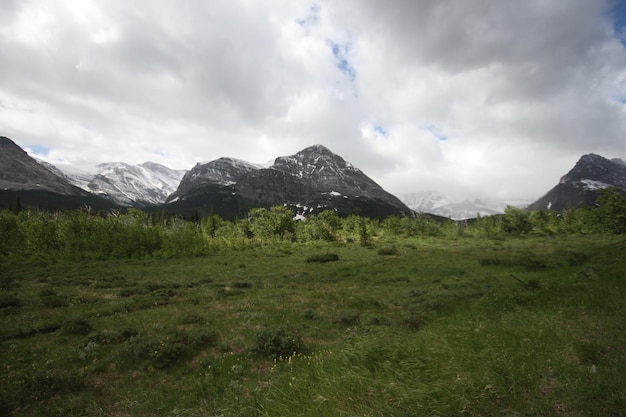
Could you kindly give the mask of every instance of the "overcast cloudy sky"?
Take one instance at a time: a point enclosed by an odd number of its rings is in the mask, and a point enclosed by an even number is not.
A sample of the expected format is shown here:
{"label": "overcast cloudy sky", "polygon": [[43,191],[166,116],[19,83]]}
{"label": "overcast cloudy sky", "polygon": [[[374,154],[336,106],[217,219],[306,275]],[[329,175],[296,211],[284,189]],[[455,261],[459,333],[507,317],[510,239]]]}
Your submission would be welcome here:
{"label": "overcast cloudy sky", "polygon": [[54,163],[86,166],[101,162],[121,161],[135,164],[150,160],[173,168],[190,169],[197,162],[227,156],[263,163],[319,142],[342,156],[394,194],[436,189],[454,196],[492,196],[533,200],[545,193],[587,152],[626,159],[626,0],[371,0],[311,1],[289,0],[79,0],[0,0],[0,134],[11,138],[32,155]]}

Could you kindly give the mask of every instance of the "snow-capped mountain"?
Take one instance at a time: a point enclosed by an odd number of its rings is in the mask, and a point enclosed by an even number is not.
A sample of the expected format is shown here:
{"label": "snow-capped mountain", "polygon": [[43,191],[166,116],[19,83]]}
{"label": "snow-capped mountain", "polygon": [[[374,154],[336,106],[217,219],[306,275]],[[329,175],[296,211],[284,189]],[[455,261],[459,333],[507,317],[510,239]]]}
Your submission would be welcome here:
{"label": "snow-capped mountain", "polygon": [[241,177],[249,172],[264,168],[260,165],[254,164],[234,158],[223,157],[216,160],[207,162],[202,162],[197,164],[183,176],[175,190],[167,197],[167,202],[171,202],[194,191],[208,185],[229,186],[234,185]]}
{"label": "snow-capped mountain", "polygon": [[322,195],[339,196],[346,198],[366,198],[379,199],[399,208],[406,208],[402,202],[396,197],[383,190],[380,186],[361,171],[338,155],[321,145],[314,145],[304,149],[294,155],[278,157],[270,169],[282,172],[296,178],[307,188]]}
{"label": "snow-capped mountain", "polygon": [[295,155],[278,157],[269,168],[230,158],[224,158],[204,164],[199,164],[186,175],[178,189],[170,198],[171,209],[182,211],[197,210],[201,212],[213,210],[224,217],[242,216],[249,207],[285,205],[295,208],[299,214],[309,214],[332,208],[343,214],[359,214],[369,216],[387,216],[391,214],[410,214],[411,210],[397,198],[383,190],[380,186],[351,164],[321,145],[315,145],[302,150]]}
{"label": "snow-capped mountain", "polygon": [[538,200],[528,206],[529,210],[564,210],[593,204],[598,196],[598,190],[610,187],[616,187],[626,191],[626,164],[622,159],[616,158],[611,160],[595,154],[588,154],[581,157],[572,169],[560,179],[559,183]]}
{"label": "snow-capped mountain", "polygon": [[186,171],[182,170],[174,170],[159,164],[151,162],[147,162],[137,165],[131,165],[121,162],[99,164],[90,172],[84,172],[64,170],[64,174],[71,182],[89,192],[109,198],[117,204],[122,206],[141,207],[153,206],[163,204],[171,193],[175,191]]}
{"label": "snow-capped mountain", "polygon": [[498,200],[491,200],[487,201],[483,199],[466,200],[455,199],[448,197],[444,193],[436,191],[426,191],[399,195],[397,196],[409,207],[417,212],[434,214],[440,216],[450,218],[454,220],[460,220],[474,218],[478,215],[485,216],[504,213],[505,209],[508,204],[518,206],[528,204],[517,202],[506,202]]}
{"label": "snow-capped mountain", "polygon": [[304,215],[333,208],[341,214],[360,214],[373,217],[386,216],[393,214],[410,215],[412,211],[396,197],[386,191],[360,170],[322,145],[312,145],[293,155],[278,157],[270,168],[255,171],[243,177],[235,186],[237,194],[245,198],[254,199],[271,204],[284,204],[297,208],[300,214]]}

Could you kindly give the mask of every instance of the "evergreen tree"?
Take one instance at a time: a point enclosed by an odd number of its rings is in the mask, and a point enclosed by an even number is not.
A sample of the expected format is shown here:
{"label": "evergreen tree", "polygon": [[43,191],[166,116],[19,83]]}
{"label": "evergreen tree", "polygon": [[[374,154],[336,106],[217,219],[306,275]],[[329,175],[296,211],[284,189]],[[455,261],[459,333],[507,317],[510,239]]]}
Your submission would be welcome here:
{"label": "evergreen tree", "polygon": [[530,217],[529,213],[523,210],[513,206],[507,206],[505,209],[505,213],[503,221],[503,230],[507,233],[518,235],[525,234],[531,231],[533,227]]}
{"label": "evergreen tree", "polygon": [[600,190],[599,195],[596,201],[597,208],[595,209],[597,228],[602,232],[622,234],[626,232],[626,197],[621,189],[613,187]]}

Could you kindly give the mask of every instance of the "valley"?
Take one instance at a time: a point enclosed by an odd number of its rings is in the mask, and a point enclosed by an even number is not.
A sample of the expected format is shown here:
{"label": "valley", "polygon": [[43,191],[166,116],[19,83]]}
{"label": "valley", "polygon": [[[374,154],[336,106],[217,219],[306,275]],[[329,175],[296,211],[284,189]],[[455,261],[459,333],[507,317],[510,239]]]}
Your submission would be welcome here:
{"label": "valley", "polygon": [[626,363],[624,326],[626,290],[623,278],[626,244],[623,235],[572,235],[500,239],[382,236],[368,244],[317,241],[307,244],[255,241],[240,247],[221,246],[206,256],[92,261],[5,263],[0,270],[2,323],[0,327],[0,410],[3,415],[176,416],[229,415],[236,416],[398,415],[420,413],[440,416],[523,414],[566,416],[620,415],[626,406]]}

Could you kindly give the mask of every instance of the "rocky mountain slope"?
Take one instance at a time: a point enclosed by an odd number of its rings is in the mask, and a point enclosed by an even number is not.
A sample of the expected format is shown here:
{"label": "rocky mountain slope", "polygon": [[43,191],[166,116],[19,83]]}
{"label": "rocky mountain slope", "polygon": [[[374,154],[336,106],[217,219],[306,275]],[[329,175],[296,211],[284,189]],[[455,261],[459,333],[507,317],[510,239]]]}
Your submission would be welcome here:
{"label": "rocky mountain slope", "polygon": [[[455,200],[435,191],[405,194],[398,198],[388,193],[360,170],[321,144],[308,147],[293,155],[277,157],[271,166],[267,167],[228,157],[198,164],[189,171],[175,170],[150,162],[134,165],[119,162],[100,164],[89,173],[66,168],[62,171],[47,163],[33,159],[9,138],[0,136],[0,208],[13,207],[18,199],[27,207],[49,209],[77,208],[86,205],[98,208],[134,207],[151,210],[163,209],[185,215],[196,213],[201,215],[213,212],[230,219],[244,217],[252,207],[267,207],[278,204],[291,207],[300,215],[304,216],[332,208],[342,215],[355,214],[374,217],[384,217],[390,215],[410,215],[415,211],[460,220],[475,217],[502,213],[507,204],[496,200]],[[561,210],[594,204],[600,189],[608,187],[618,187],[626,192],[626,163],[620,159],[611,160],[595,154],[588,154],[583,156],[555,187],[535,202],[526,207],[531,210]]]}
{"label": "rocky mountain slope", "polygon": [[30,156],[20,147],[7,137],[0,137],[0,207],[5,208],[14,207],[19,204],[22,208],[39,208],[46,209],[69,208],[78,208],[84,205],[101,208],[115,206],[111,202],[93,195],[72,184],[65,178],[57,172],[46,167]]}
{"label": "rocky mountain slope", "polygon": [[262,169],[262,166],[254,164],[234,158],[223,157],[216,160],[197,164],[183,176],[178,186],[167,198],[167,202],[172,202],[177,200],[182,197],[185,198],[191,194],[201,190],[207,186],[223,186],[225,187],[235,185],[239,179],[249,172]]}
{"label": "rocky mountain slope", "polygon": [[5,190],[31,190],[48,191],[66,195],[78,195],[85,194],[81,190],[74,186],[66,180],[39,163],[31,157],[20,147],[7,137],[0,137],[0,189]]}
{"label": "rocky mountain slope", "polygon": [[202,212],[211,209],[223,216],[234,213],[241,215],[251,207],[257,206],[286,205],[294,208],[299,214],[304,215],[329,209],[333,209],[344,215],[353,214],[384,217],[392,214],[409,215],[412,211],[397,198],[384,190],[357,168],[322,145],[315,145],[304,149],[294,155],[278,157],[268,169],[259,166],[230,158],[224,158],[204,164],[197,165],[186,175],[178,189],[169,200],[169,208],[180,211],[193,209]]}
{"label": "rocky mountain slope", "polygon": [[163,204],[169,195],[175,191],[186,171],[182,170],[174,170],[160,164],[149,162],[137,165],[131,165],[121,162],[98,164],[92,173],[65,171],[66,177],[76,185],[90,192],[107,198],[122,206],[141,208]]}
{"label": "rocky mountain slope", "polygon": [[626,191],[626,163],[620,159],[608,159],[595,154],[588,154],[581,157],[572,169],[560,179],[559,183],[539,199],[528,206],[528,210],[555,210],[559,211],[594,204],[598,194],[598,190],[609,187],[616,187]]}

